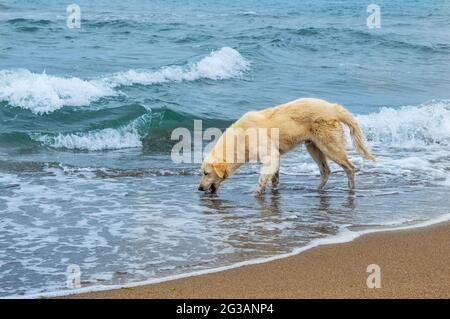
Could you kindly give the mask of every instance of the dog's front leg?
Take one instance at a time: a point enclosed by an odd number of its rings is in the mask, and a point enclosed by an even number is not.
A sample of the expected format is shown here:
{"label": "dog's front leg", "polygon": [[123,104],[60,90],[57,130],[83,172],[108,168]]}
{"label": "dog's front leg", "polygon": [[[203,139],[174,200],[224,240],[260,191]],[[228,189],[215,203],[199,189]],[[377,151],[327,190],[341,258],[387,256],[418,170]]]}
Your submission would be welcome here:
{"label": "dog's front leg", "polygon": [[268,174],[261,174],[259,178],[259,182],[257,187],[254,193],[255,196],[260,196],[264,191],[267,183],[270,178],[272,178],[272,175]]}
{"label": "dog's front leg", "polygon": [[279,185],[279,169],[274,175],[272,178],[272,187],[273,189],[277,189]]}
{"label": "dog's front leg", "polygon": [[260,196],[264,191],[268,181],[271,180],[277,179],[277,175],[279,171],[280,162],[279,155],[278,151],[272,151],[272,156],[266,158],[262,161],[261,174],[260,172],[259,182],[257,187],[254,193],[255,196]]}

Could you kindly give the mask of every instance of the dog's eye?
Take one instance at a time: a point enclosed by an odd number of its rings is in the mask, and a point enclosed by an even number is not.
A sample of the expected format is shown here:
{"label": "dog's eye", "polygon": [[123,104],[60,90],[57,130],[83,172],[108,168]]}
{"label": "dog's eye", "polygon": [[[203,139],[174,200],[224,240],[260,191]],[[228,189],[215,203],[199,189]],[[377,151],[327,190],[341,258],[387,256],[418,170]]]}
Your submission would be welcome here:
{"label": "dog's eye", "polygon": [[209,174],[207,172],[203,172],[203,173],[205,176]]}

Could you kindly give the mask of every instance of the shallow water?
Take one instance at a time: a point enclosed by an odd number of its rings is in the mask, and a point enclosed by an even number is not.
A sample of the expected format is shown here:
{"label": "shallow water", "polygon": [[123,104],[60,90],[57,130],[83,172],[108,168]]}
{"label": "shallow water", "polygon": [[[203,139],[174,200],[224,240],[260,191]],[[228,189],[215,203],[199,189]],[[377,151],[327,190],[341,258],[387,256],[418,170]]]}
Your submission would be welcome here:
{"label": "shallow water", "polygon": [[[130,283],[230,265],[240,262],[287,253],[316,239],[334,235],[342,229],[368,229],[426,221],[449,213],[450,161],[450,62],[449,3],[382,2],[382,29],[367,29],[365,4],[355,1],[307,1],[301,6],[295,1],[270,1],[227,2],[227,6],[194,0],[184,5],[174,1],[131,2],[77,2],[82,9],[82,29],[70,31],[65,24],[65,2],[3,1],[0,11],[0,247],[0,297],[66,290],[66,268],[72,264],[81,266],[83,287]],[[357,167],[357,189],[353,194],[346,189],[346,177],[335,164],[327,191],[318,192],[319,171],[301,146],[282,158],[281,187],[258,200],[251,196],[258,178],[258,166],[247,165],[222,187],[218,195],[205,195],[197,192],[199,164],[175,164],[170,159],[170,132],[177,127],[193,127],[193,119],[202,119],[204,126],[224,128],[246,111],[291,100],[303,96],[317,96],[346,105],[356,116],[378,160],[375,164],[365,161],[350,148],[350,157]]]}

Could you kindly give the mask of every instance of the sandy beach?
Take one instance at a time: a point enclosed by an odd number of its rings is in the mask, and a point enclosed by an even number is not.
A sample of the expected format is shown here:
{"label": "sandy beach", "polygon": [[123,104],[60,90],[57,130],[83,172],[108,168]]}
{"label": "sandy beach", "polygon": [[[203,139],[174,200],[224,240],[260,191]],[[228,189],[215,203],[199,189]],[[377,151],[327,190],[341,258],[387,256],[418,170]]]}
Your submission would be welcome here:
{"label": "sandy beach", "polygon": [[[246,266],[230,270],[133,288],[128,288],[69,296],[69,298],[450,298],[450,223],[444,223],[423,228],[368,234],[348,243],[319,246],[295,256],[266,263]],[[369,274],[366,267],[371,264],[379,265],[381,272],[381,288],[368,288],[366,282]]]}

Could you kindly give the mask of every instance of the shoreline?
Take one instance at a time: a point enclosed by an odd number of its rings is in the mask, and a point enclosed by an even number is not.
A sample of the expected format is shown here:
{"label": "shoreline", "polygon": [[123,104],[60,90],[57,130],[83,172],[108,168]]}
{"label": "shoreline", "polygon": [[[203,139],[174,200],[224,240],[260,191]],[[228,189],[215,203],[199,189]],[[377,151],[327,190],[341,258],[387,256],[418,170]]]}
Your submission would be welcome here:
{"label": "shoreline", "polygon": [[[428,221],[421,224],[385,229],[375,229],[357,232],[352,232],[353,238],[348,239],[348,234],[342,234],[321,240],[309,247],[285,256],[275,256],[268,259],[206,271],[202,273],[180,275],[176,278],[144,283],[138,283],[117,287],[106,287],[102,290],[79,292],[61,296],[47,296],[59,298],[345,298],[349,297],[358,298],[450,298],[450,221],[444,215],[434,221]],[[376,259],[380,259],[382,289],[369,289],[366,284],[367,276],[367,266],[375,263]],[[347,271],[362,263],[367,265],[359,267],[357,274]],[[390,277],[383,272],[386,267],[392,272]],[[297,289],[292,290],[293,281],[300,285]],[[387,288],[383,285],[386,275],[389,281]],[[367,263],[369,255],[374,262]],[[310,278],[316,278],[312,283]]]}
{"label": "shoreline", "polygon": [[[384,228],[375,228],[360,230],[348,230],[340,231],[335,235],[314,240],[307,245],[296,249],[288,253],[264,258],[254,259],[233,264],[216,268],[208,269],[166,277],[147,280],[125,284],[112,285],[92,286],[69,290],[60,290],[52,292],[35,293],[24,295],[12,295],[0,297],[0,299],[30,299],[53,298],[120,298],[116,297],[108,296],[110,292],[139,289],[143,287],[161,285],[170,282],[175,282],[192,278],[201,277],[223,273],[247,267],[269,264],[278,261],[296,257],[304,254],[312,250],[319,249],[323,247],[344,245],[353,243],[356,240],[373,235],[381,235],[402,232],[411,232],[431,229],[441,226],[448,226],[448,234],[450,234],[450,212],[429,220],[410,224],[396,225],[386,224],[381,226]],[[154,296],[143,297],[146,298],[159,298]],[[450,235],[448,235],[447,240],[450,244]],[[159,297],[162,298],[177,298],[175,297]],[[450,279],[450,267],[448,273]],[[104,297],[99,295],[104,293]],[[450,257],[448,262],[450,265]],[[227,298],[235,298],[231,296]]]}

